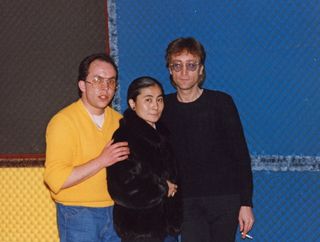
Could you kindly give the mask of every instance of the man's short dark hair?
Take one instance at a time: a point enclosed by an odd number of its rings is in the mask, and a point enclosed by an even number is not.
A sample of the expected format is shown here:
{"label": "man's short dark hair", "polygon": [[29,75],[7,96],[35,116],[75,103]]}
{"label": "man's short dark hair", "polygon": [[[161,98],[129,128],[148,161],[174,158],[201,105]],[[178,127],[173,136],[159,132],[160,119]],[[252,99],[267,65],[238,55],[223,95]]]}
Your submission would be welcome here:
{"label": "man's short dark hair", "polygon": [[194,38],[192,37],[187,37],[185,38],[181,37],[170,42],[166,50],[166,66],[169,67],[170,62],[173,55],[181,54],[181,53],[186,51],[187,52],[193,55],[200,57],[200,62],[203,66],[204,65],[206,56],[206,53],[204,48],[202,44]]}
{"label": "man's short dark hair", "polygon": [[[116,72],[116,81],[118,78],[118,69],[112,57],[105,53],[94,53],[96,54],[92,54],[84,58],[80,63],[78,71],[78,82],[81,80],[86,80],[87,76],[88,76],[88,72],[90,65],[93,61],[98,60],[103,61],[112,65],[114,68]],[[81,92],[79,89],[79,95],[81,98]]]}
{"label": "man's short dark hair", "polygon": [[[205,64],[206,54],[205,50],[203,46],[199,41],[192,37],[180,37],[170,42],[166,50],[166,56],[165,54],[166,63],[166,67],[169,68],[171,61],[172,56],[180,54],[182,54],[184,51],[200,58],[200,63],[203,67],[203,73],[201,77],[201,79],[199,83],[199,86],[201,86],[205,78]],[[172,79],[172,77],[170,74],[171,81],[173,85],[175,85]]]}

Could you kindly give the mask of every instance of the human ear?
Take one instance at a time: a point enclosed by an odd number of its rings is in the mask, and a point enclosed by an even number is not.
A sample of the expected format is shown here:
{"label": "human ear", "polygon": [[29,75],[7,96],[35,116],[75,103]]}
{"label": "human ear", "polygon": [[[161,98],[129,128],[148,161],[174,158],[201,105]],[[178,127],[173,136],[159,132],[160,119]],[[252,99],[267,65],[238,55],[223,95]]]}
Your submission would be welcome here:
{"label": "human ear", "polygon": [[135,103],[133,99],[129,99],[129,105],[132,110],[135,110]]}
{"label": "human ear", "polygon": [[83,80],[79,80],[81,81],[78,81],[78,86],[81,91],[81,92],[85,92],[86,90],[85,82]]}
{"label": "human ear", "polygon": [[201,75],[203,75],[204,66],[202,64],[199,71],[200,76]]}

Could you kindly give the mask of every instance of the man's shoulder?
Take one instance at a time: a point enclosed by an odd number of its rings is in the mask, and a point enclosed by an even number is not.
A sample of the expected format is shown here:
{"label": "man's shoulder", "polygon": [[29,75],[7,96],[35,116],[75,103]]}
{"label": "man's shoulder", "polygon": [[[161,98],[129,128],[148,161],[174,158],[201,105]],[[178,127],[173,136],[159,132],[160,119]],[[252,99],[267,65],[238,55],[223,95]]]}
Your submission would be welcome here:
{"label": "man's shoulder", "polygon": [[58,117],[64,116],[68,117],[66,116],[71,116],[76,115],[77,111],[78,110],[80,109],[79,105],[79,101],[76,101],[72,103],[59,110],[52,118],[53,119],[54,119]]}
{"label": "man's shoulder", "polygon": [[[204,88],[203,91],[204,89],[205,96],[211,98],[228,99],[233,98],[227,93],[219,90],[209,89]],[[165,101],[169,102],[173,102],[177,100],[176,98],[177,94],[175,91],[174,93],[172,93],[165,95]]]}
{"label": "man's shoulder", "polygon": [[164,100],[167,102],[172,102],[176,100],[176,97],[177,93],[175,92],[176,93],[171,93],[167,94],[164,96]]}
{"label": "man's shoulder", "polygon": [[79,112],[80,108],[77,106],[79,105],[77,101],[76,101],[63,108],[56,113],[50,120],[48,124],[48,127],[61,127],[64,125],[72,124],[73,122],[73,120],[78,120],[79,118]]}
{"label": "man's shoulder", "polygon": [[177,93],[175,92],[171,93],[169,93],[165,95],[166,98],[175,97]]}
{"label": "man's shoulder", "polygon": [[230,99],[231,97],[228,93],[218,90],[204,89],[206,96],[211,98],[222,99]]}
{"label": "man's shoulder", "polygon": [[122,118],[122,114],[113,108],[108,106],[105,110],[106,117],[108,118],[109,115],[109,117],[111,116],[118,120],[120,120]]}
{"label": "man's shoulder", "polygon": [[204,89],[204,93],[205,93],[204,99],[208,101],[210,103],[214,105],[219,105],[217,106],[225,105],[229,105],[234,102],[233,101],[232,96],[225,92],[218,90],[214,90]]}

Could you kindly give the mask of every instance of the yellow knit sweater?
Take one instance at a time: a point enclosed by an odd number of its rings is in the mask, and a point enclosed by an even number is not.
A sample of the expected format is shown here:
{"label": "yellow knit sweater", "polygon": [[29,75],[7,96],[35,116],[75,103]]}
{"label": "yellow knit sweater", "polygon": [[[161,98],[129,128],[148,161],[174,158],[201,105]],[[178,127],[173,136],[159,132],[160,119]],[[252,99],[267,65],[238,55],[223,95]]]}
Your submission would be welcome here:
{"label": "yellow knit sweater", "polygon": [[50,190],[53,199],[57,202],[67,205],[95,207],[104,207],[113,205],[113,201],[107,191],[106,174],[106,169],[103,169],[93,176],[82,182],[69,188],[60,189],[71,173],[74,167],[83,164],[99,155],[107,142],[111,140],[113,132],[119,127],[119,120],[123,116],[108,106],[105,110],[105,120],[102,129],[98,129],[90,117],[81,100],[79,100],[63,109],[52,118],[48,125],[46,135],[46,157],[44,179]]}

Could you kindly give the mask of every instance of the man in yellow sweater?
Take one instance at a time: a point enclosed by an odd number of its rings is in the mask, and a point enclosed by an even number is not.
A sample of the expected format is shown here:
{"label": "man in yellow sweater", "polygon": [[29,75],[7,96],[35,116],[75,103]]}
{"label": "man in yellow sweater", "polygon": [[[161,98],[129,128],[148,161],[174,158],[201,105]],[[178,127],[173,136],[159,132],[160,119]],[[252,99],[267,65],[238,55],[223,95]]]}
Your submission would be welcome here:
{"label": "man in yellow sweater", "polygon": [[46,140],[47,146],[44,179],[50,190],[57,207],[57,220],[60,238],[60,242],[80,242],[84,241],[107,242],[116,242],[120,241],[113,228],[112,216],[113,202],[107,190],[106,175],[106,167],[128,158],[129,151],[128,144],[124,142],[115,143],[111,140],[113,132],[118,128],[121,115],[109,106],[114,96],[117,85],[118,70],[112,58],[105,54],[94,54],[87,57],[80,63],[78,81],[80,99],[60,111],[52,118],[47,127]]}

